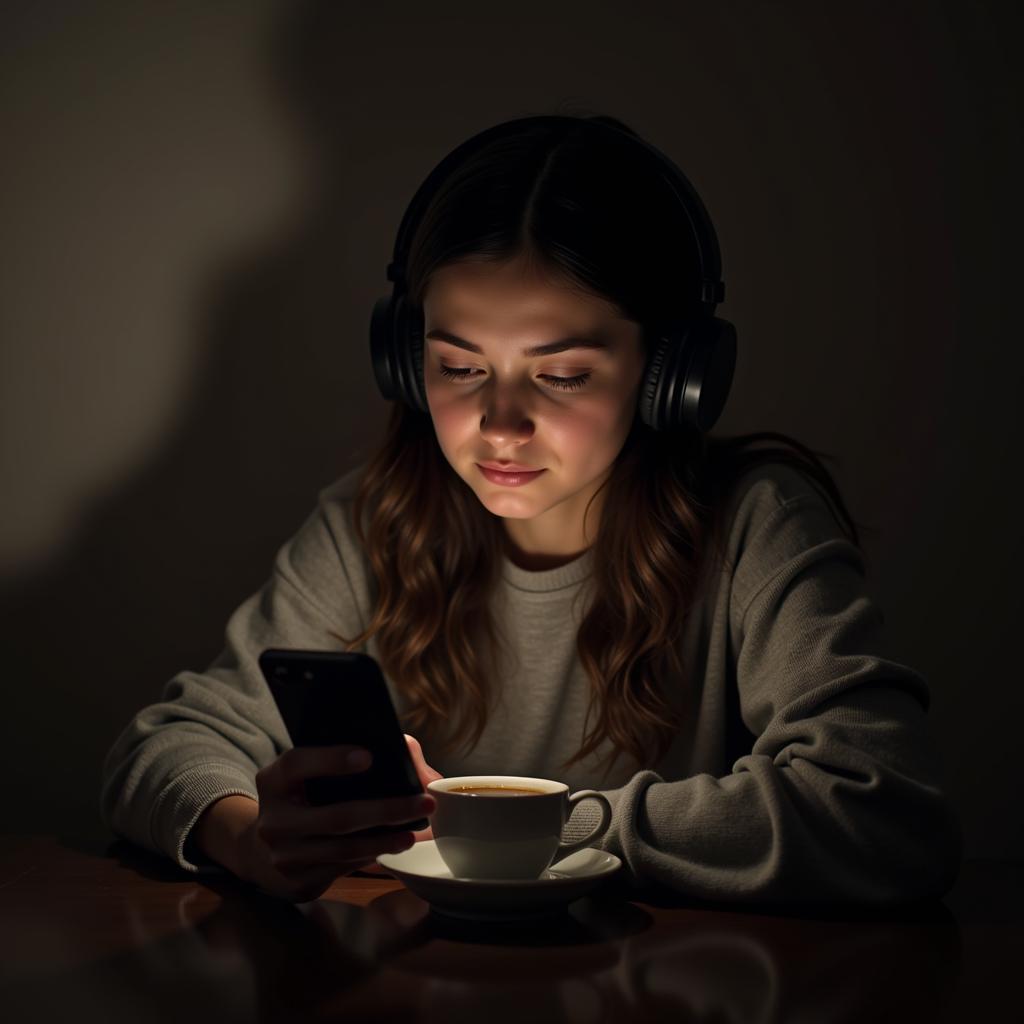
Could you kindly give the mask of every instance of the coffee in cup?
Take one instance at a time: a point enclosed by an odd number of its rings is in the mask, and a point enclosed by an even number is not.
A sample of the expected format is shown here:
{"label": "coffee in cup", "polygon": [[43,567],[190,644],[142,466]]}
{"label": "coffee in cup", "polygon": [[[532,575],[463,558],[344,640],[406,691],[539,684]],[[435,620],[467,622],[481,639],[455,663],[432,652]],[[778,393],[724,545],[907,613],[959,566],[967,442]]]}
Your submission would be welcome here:
{"label": "coffee in cup", "polygon": [[546,791],[540,789],[506,786],[476,786],[469,785],[453,787],[448,792],[480,796],[493,796],[502,797],[537,795],[542,794]]}
{"label": "coffee in cup", "polygon": [[[430,822],[437,850],[454,877],[481,879],[536,879],[552,864],[600,838],[611,824],[611,805],[602,793],[586,789],[570,794],[568,786],[555,780],[510,776],[467,776],[442,778],[429,783],[427,788],[438,804]],[[595,799],[601,804],[601,821],[584,839],[571,843],[562,842],[561,834],[574,805],[584,799]]]}

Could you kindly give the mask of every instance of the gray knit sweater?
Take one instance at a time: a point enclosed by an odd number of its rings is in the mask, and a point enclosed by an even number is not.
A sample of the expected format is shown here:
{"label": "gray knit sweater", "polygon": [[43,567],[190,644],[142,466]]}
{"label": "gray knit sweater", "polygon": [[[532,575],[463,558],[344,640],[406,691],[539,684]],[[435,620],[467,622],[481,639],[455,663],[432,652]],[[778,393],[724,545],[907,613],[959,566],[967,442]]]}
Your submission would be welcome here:
{"label": "gray knit sweater", "polygon": [[[665,689],[684,722],[663,760],[639,767],[620,758],[606,775],[608,744],[564,773],[559,766],[580,746],[590,690],[574,644],[593,552],[557,569],[532,572],[505,560],[494,610],[512,650],[501,679],[502,698],[478,744],[468,756],[441,757],[427,733],[419,735],[427,762],[445,776],[486,773],[559,778],[572,789],[600,788],[614,806],[612,826],[597,846],[612,851],[625,862],[620,881],[633,890],[662,885],[697,900],[782,904],[847,902],[880,905],[945,894],[956,877],[963,849],[960,822],[945,793],[942,762],[926,728],[929,688],[919,673],[885,655],[882,614],[866,588],[865,565],[818,490],[800,471],[773,462],[748,471],[728,501],[726,551],[734,569],[716,575],[689,617],[681,654],[692,670],[689,685]],[[332,634],[355,636],[371,618],[374,584],[366,557],[351,530],[351,509],[361,465],[320,491],[315,509],[276,555],[270,577],[229,616],[223,651],[205,671],[181,670],[167,683],[160,702],[141,708],[117,738],[104,761],[100,804],[103,819],[114,833],[170,858],[187,871],[222,873],[185,840],[209,803],[230,793],[257,797],[254,774],[292,745],[256,662],[264,647],[340,649]],[[567,824],[567,839],[588,825],[597,805],[584,801]],[[390,678],[385,677],[399,716],[409,706]],[[373,638],[364,650],[380,658]]]}

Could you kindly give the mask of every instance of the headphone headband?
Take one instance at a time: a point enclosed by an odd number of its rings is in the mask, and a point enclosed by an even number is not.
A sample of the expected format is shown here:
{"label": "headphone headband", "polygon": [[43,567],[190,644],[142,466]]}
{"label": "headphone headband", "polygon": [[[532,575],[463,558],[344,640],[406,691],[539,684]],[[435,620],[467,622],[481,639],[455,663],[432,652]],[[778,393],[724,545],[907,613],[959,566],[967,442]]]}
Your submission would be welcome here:
{"label": "headphone headband", "polygon": [[387,268],[387,280],[404,287],[411,234],[440,185],[469,155],[493,140],[514,133],[516,129],[532,124],[564,125],[568,126],[593,125],[612,132],[639,147],[638,152],[647,152],[662,179],[672,190],[686,214],[697,248],[701,276],[699,302],[711,316],[716,305],[724,300],[724,283],[721,279],[720,251],[716,233],[703,203],[695,189],[677,165],[652,144],[605,121],[582,119],[558,115],[539,115],[509,120],[481,131],[457,146],[437,164],[418,188],[406,210],[399,227],[391,261]]}

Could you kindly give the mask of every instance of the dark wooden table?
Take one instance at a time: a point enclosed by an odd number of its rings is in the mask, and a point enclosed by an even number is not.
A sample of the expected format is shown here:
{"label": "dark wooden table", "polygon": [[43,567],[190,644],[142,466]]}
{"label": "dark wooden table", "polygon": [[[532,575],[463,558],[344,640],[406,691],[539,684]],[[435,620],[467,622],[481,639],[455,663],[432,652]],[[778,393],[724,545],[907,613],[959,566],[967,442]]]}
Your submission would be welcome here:
{"label": "dark wooden table", "polygon": [[626,899],[615,884],[571,904],[563,918],[543,925],[473,926],[437,917],[429,906],[391,877],[341,877],[319,900],[297,905],[264,896],[230,878],[198,878],[128,843],[34,836],[0,836],[0,1018],[8,1024],[24,1021],[316,1021],[574,1022],[712,1021],[753,1022],[1003,1021],[1024,1019],[1015,973],[1024,966],[1023,863],[969,862],[946,900],[886,914],[831,911],[780,913],[747,908],[699,906],[668,893]]}

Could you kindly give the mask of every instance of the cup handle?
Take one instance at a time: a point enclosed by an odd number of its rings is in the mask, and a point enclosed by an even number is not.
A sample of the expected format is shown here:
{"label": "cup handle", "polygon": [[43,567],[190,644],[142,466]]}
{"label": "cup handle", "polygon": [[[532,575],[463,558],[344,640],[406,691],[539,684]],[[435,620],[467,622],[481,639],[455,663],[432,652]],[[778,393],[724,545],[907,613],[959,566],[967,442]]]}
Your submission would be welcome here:
{"label": "cup handle", "polygon": [[581,800],[592,799],[599,801],[601,808],[601,819],[588,835],[582,839],[572,843],[560,842],[554,857],[549,866],[553,865],[570,854],[586,847],[605,833],[610,825],[612,816],[612,809],[609,801],[602,793],[592,790],[582,790],[574,793],[567,799],[570,807],[570,816],[572,807]]}

